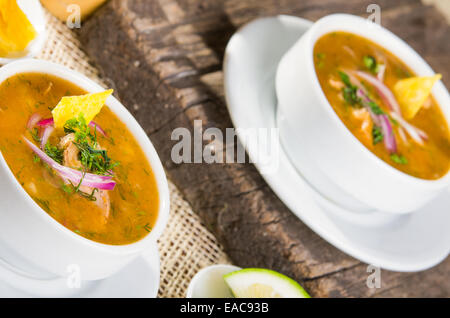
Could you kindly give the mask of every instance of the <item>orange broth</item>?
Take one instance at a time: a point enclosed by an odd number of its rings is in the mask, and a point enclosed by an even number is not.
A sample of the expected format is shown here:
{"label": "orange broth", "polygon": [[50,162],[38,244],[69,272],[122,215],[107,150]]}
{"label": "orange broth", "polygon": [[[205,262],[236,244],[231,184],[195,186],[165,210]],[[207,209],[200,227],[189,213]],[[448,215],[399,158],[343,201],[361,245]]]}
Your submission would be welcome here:
{"label": "orange broth", "polygon": [[[62,180],[50,168],[37,158],[23,140],[23,136],[33,141],[32,135],[26,128],[28,120],[32,114],[37,113],[44,118],[52,117],[51,111],[63,96],[87,94],[84,90],[69,82],[51,75],[36,73],[22,73],[5,80],[0,86],[0,150],[14,175],[26,191],[43,210],[68,229],[88,239],[107,244],[120,245],[136,242],[146,236],[151,230],[156,220],[159,207],[158,191],[155,177],[147,159],[134,137],[120,119],[105,105],[94,120],[105,130],[109,138],[98,135],[98,142],[119,165],[114,168],[114,179],[117,183],[114,190],[108,191],[110,202],[110,213],[106,220],[99,208],[95,203],[76,193],[69,193]],[[62,129],[56,129],[48,141],[54,145],[58,144],[59,138],[65,134]]]}
{"label": "orange broth", "polygon": [[[356,117],[355,107],[353,107],[344,99],[341,86],[340,71],[368,71],[363,62],[364,56],[372,56],[386,67],[383,83],[391,90],[397,81],[414,75],[411,69],[390,52],[378,45],[362,37],[347,32],[334,32],[322,36],[316,43],[314,49],[314,60],[316,73],[323,91],[333,109],[345,125],[360,142],[379,158],[400,171],[415,177],[430,180],[438,179],[447,174],[450,166],[450,136],[448,124],[439,106],[431,96],[427,103],[409,123],[427,133],[428,137],[423,146],[408,138],[405,143],[400,137],[398,130],[398,123],[392,122],[394,132],[397,143],[398,153],[405,158],[404,162],[400,163],[394,161],[382,142],[374,144],[370,127],[362,126],[362,120]],[[372,85],[360,80],[375,102],[388,114],[389,109]]]}

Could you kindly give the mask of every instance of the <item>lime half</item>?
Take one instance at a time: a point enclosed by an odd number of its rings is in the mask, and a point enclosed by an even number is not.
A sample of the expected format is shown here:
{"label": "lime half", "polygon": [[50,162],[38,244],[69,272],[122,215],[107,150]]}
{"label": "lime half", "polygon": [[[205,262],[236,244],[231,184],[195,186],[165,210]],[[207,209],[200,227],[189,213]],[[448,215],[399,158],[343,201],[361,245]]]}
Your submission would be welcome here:
{"label": "lime half", "polygon": [[224,279],[227,284],[236,298],[308,298],[310,297],[306,291],[295,281],[290,278],[275,271],[265,269],[250,268],[237,271],[224,275]]}

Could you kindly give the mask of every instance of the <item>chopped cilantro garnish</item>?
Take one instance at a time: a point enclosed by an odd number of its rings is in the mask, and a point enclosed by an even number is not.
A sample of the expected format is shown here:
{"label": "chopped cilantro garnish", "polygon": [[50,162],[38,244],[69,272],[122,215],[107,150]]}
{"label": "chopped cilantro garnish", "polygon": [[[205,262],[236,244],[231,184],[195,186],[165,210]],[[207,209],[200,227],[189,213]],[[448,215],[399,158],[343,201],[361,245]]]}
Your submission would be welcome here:
{"label": "chopped cilantro garnish", "polygon": [[72,194],[74,190],[73,187],[69,186],[64,184],[63,186],[62,184],[62,190],[67,193],[70,194]]}
{"label": "chopped cilantro garnish", "polygon": [[390,116],[388,117],[391,123],[395,126],[399,126],[399,125],[398,121],[393,118]]}
{"label": "chopped cilantro garnish", "polygon": [[74,118],[67,121],[64,127],[65,133],[74,133],[75,137],[75,141],[73,142],[80,151],[79,158],[83,166],[85,171],[101,175],[110,175],[112,170],[120,163],[116,162],[113,162],[107,154],[107,151],[98,147],[96,130],[92,133],[82,114],[78,118]]}
{"label": "chopped cilantro garnish", "polygon": [[66,134],[73,133],[75,134],[75,138],[78,142],[86,140],[89,137],[90,140],[96,143],[96,135],[94,135],[90,132],[90,128],[88,126],[84,118],[83,114],[79,114],[78,118],[74,118],[67,121],[64,126],[64,130]]}
{"label": "chopped cilantro garnish", "polygon": [[395,153],[390,156],[390,157],[395,163],[404,165],[408,164],[408,160],[402,155],[400,155]]}
{"label": "chopped cilantro garnish", "polygon": [[37,128],[33,128],[35,129],[29,130],[29,131],[34,141],[38,142],[39,143],[40,141],[39,132]]}
{"label": "chopped cilantro garnish", "polygon": [[339,75],[341,79],[347,87],[348,86],[354,86],[351,83],[349,76],[345,73],[341,71],[339,71]]}
{"label": "chopped cilantro garnish", "polygon": [[368,69],[373,73],[375,74],[378,73],[378,65],[376,59],[372,56],[367,55],[363,57],[363,60],[364,64],[366,67]]}
{"label": "chopped cilantro garnish", "polygon": [[360,105],[360,99],[357,95],[357,87],[351,83],[349,76],[345,73],[341,71],[339,71],[339,75],[345,86],[346,87],[342,88],[343,96],[346,102],[352,106],[359,107]]}
{"label": "chopped cilantro garnish", "polygon": [[322,59],[325,58],[326,54],[325,56],[325,53],[317,53],[316,56],[318,59]]}
{"label": "chopped cilantro garnish", "polygon": [[375,145],[383,141],[384,137],[383,133],[380,127],[374,125],[372,130],[373,144]]}
{"label": "chopped cilantro garnish", "polygon": [[325,65],[324,60],[326,55],[324,54],[326,53],[317,53],[316,55],[317,61],[316,63],[317,67],[321,68]]}
{"label": "chopped cilantro garnish", "polygon": [[60,164],[62,164],[63,158],[63,150],[62,150],[55,146],[53,146],[49,143],[47,143],[44,148],[45,153],[51,158],[55,161]]}
{"label": "chopped cilantro garnish", "polygon": [[151,232],[152,228],[149,224],[149,223],[145,224],[143,227],[147,232]]}
{"label": "chopped cilantro garnish", "polygon": [[381,109],[381,107],[379,105],[372,101],[371,101],[367,103],[367,104],[370,108],[372,112],[376,115],[382,115],[386,113]]}

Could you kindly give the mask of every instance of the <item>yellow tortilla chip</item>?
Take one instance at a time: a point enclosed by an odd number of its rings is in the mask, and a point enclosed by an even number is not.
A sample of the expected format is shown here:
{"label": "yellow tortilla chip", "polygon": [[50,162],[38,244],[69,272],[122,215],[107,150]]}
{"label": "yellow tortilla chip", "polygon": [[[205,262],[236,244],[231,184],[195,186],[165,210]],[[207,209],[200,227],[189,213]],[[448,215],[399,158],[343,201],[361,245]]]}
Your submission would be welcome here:
{"label": "yellow tortilla chip", "polygon": [[25,50],[29,43],[31,41],[36,37],[37,33],[35,29],[18,5],[16,0],[0,0],[0,57],[9,57],[18,56],[19,53]]}
{"label": "yellow tortilla chip", "polygon": [[111,95],[113,91],[112,89],[99,93],[95,93],[77,96],[66,96],[62,98],[58,104],[52,111],[54,122],[55,128],[62,128],[67,121],[74,118],[78,118],[80,114],[83,114],[87,124],[88,123],[93,120],[95,116],[99,113],[107,98],[107,97]]}
{"label": "yellow tortilla chip", "polygon": [[394,86],[394,93],[402,109],[403,116],[407,119],[412,119],[422,107],[425,101],[431,93],[432,88],[435,82],[442,78],[441,74],[437,74],[433,76],[415,77],[408,78],[398,81]]}

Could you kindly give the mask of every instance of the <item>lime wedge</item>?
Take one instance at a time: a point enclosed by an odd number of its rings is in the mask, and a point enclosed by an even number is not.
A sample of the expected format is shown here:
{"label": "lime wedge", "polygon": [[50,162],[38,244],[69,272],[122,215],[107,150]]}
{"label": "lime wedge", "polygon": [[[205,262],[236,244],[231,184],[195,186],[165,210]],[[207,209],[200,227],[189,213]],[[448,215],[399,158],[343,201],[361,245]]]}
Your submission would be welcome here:
{"label": "lime wedge", "polygon": [[441,78],[441,74],[437,74],[432,76],[413,77],[401,80],[397,82],[394,86],[394,93],[402,109],[402,113],[406,119],[412,119],[422,107],[425,101],[431,93],[432,88],[435,82]]}
{"label": "lime wedge", "polygon": [[254,268],[250,268],[232,272],[228,274],[224,275],[224,279],[227,284],[236,298],[310,298],[307,292],[296,282],[290,278],[277,272],[271,270]]}

